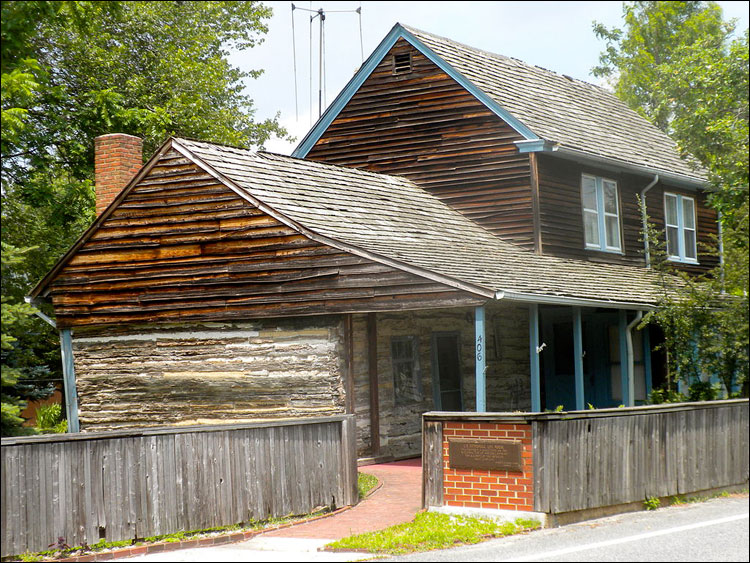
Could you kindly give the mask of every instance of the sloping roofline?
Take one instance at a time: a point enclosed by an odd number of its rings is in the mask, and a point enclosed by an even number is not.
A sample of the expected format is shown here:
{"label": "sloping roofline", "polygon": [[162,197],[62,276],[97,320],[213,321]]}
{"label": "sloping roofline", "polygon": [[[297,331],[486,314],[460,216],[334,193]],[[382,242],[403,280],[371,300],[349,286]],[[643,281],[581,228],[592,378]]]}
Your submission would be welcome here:
{"label": "sloping roofline", "polygon": [[398,40],[403,38],[418,50],[426,57],[473,95],[482,103],[528,141],[541,140],[537,135],[435,53],[398,22],[390,31],[325,111],[313,127],[306,135],[292,154],[293,157],[304,158],[342,110]]}
{"label": "sloping roofline", "polygon": [[489,299],[494,298],[497,293],[493,290],[440,274],[347,244],[319,234],[284,215],[251,195],[213,167],[180,143],[178,138],[170,137],[81,236],[65,255],[61,257],[50,271],[29,293],[30,302],[43,297],[47,287],[78,250],[87,242],[99,227],[112,213],[119,204],[137,184],[169,150],[173,149],[180,153],[246,201],[282,223],[314,241],[402,270],[439,283]]}
{"label": "sloping roofline", "polygon": [[544,152],[565,159],[588,162],[597,165],[613,166],[646,176],[657,174],[675,184],[694,189],[708,187],[705,181],[665,169],[652,167],[603,156],[565,146],[560,146],[539,136],[481,89],[437,54],[400,23],[396,23],[390,31],[321,116],[293,152],[292,156],[304,159],[333,122],[399,39],[404,39],[512,128],[524,138],[516,143],[520,153],[535,152]]}

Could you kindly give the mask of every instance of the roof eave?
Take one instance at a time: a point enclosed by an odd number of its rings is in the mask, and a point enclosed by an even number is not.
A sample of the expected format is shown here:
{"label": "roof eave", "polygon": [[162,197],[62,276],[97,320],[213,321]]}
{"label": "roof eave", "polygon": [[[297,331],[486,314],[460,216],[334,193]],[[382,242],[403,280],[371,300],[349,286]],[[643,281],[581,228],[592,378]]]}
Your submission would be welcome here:
{"label": "roof eave", "polygon": [[629,162],[594,154],[577,149],[566,147],[550,141],[541,139],[532,141],[521,140],[515,142],[520,153],[540,152],[547,153],[560,158],[586,163],[617,171],[626,170],[633,173],[648,176],[659,175],[660,179],[677,186],[695,190],[700,189],[705,190],[711,187],[708,181],[663,169]]}
{"label": "roof eave", "polygon": [[495,299],[512,301],[524,303],[532,303],[554,305],[609,308],[614,309],[647,310],[653,310],[657,308],[656,305],[640,302],[616,301],[603,299],[583,298],[564,296],[555,296],[516,292],[501,290],[495,294]]}

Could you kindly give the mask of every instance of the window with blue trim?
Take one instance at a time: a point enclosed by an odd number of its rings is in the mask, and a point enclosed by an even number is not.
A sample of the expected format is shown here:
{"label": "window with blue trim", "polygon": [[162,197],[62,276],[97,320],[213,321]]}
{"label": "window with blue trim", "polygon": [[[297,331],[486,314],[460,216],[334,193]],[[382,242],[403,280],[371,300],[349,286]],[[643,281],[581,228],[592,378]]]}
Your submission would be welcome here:
{"label": "window with blue trim", "polygon": [[587,249],[598,250],[608,252],[621,252],[621,245],[617,183],[612,180],[584,174],[582,178],[582,199],[585,242]]}
{"label": "window with blue trim", "polygon": [[667,246],[667,252],[670,260],[684,262],[697,263],[697,253],[695,207],[695,202],[694,198],[677,194],[665,193],[665,219]]}

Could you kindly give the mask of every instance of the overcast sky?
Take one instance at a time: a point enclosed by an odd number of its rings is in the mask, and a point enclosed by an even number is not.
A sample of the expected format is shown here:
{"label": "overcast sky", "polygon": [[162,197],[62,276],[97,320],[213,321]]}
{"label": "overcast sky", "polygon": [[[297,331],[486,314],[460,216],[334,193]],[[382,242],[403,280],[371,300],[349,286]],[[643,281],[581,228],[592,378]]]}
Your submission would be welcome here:
{"label": "overcast sky", "polygon": [[[604,45],[593,33],[591,23],[595,20],[609,27],[622,25],[622,2],[389,2],[367,1],[312,2],[303,0],[295,3],[296,9],[292,15],[292,2],[263,2],[273,8],[274,14],[268,23],[269,31],[262,45],[230,57],[231,63],[245,70],[265,69],[260,79],[250,81],[247,90],[256,105],[256,121],[281,113],[280,122],[300,141],[318,117],[317,93],[318,87],[318,18],[310,26],[310,10],[325,10],[325,100],[330,104],[362,63],[362,47],[365,60],[397,22],[488,51],[508,56],[586,81],[599,83],[590,73]],[[748,26],[749,1],[725,1],[717,3],[723,8],[726,19],[739,18],[738,31],[744,31]],[[298,144],[275,140],[267,143],[266,150],[289,154]],[[296,44],[296,66],[297,100],[295,104],[295,80],[293,44]],[[352,11],[361,6],[362,31],[360,44],[360,17]],[[310,80],[310,45],[313,51],[312,71],[313,85]],[[313,106],[310,112],[311,89]]]}

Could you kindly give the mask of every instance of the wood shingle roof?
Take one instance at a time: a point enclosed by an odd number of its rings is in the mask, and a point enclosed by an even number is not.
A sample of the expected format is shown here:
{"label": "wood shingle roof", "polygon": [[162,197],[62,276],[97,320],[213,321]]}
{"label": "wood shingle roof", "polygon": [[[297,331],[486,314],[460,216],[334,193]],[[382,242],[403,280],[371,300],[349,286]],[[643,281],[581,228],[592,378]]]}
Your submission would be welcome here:
{"label": "wood shingle roof", "polygon": [[174,146],[255,202],[265,205],[291,226],[326,243],[420,273],[430,278],[485,295],[532,301],[550,299],[590,301],[601,306],[614,305],[648,306],[657,303],[659,292],[656,274],[641,267],[604,264],[539,255],[498,238],[406,179],[278,155],[176,138]]}

